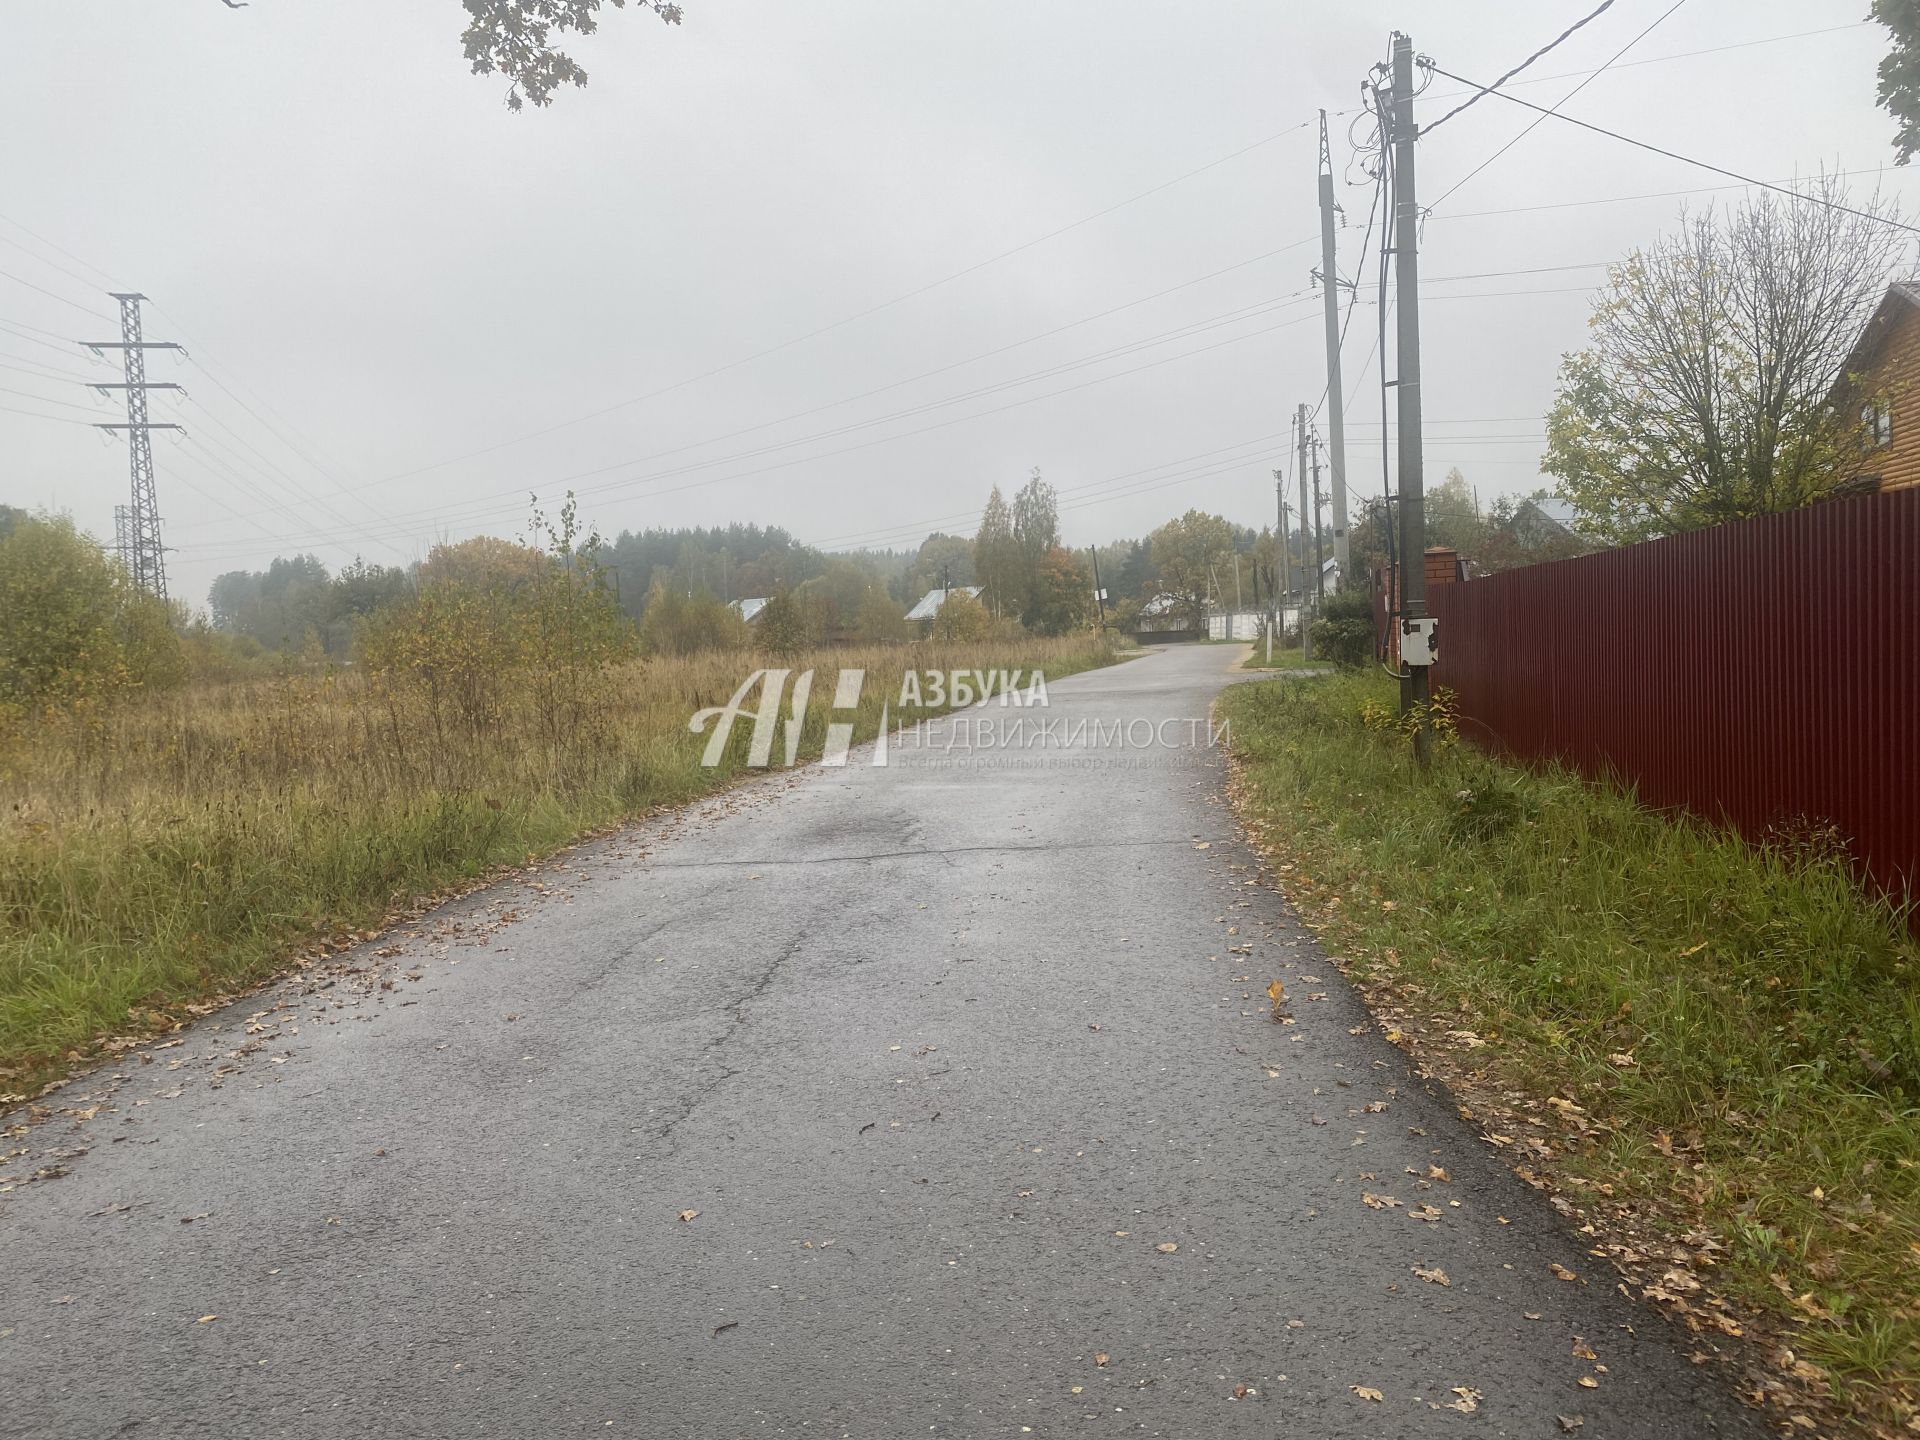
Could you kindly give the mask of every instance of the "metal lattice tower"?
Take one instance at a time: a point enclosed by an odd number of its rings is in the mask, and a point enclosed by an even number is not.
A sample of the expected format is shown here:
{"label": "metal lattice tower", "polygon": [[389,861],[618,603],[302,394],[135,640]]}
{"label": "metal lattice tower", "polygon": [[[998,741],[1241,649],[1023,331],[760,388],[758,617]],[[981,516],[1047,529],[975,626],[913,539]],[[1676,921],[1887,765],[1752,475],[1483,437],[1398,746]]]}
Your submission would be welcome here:
{"label": "metal lattice tower", "polygon": [[146,380],[144,354],[149,349],[180,349],[175,342],[144,342],[139,304],[146,298],[135,292],[110,292],[121,308],[121,339],[117,342],[94,342],[87,346],[97,354],[111,348],[123,351],[124,383],[93,385],[103,393],[120,388],[126,393],[127,423],[99,425],[107,431],[124,430],[127,435],[131,480],[131,504],[116,508],[116,531],[123,558],[138,588],[164,601],[167,596],[163,547],[152,458],[151,432],[156,429],[179,430],[177,424],[149,422],[146,393],[151,389],[179,390],[174,383],[151,384]]}
{"label": "metal lattice tower", "polygon": [[115,505],[114,510],[115,553],[130,572],[132,563],[131,556],[130,509],[125,505]]}

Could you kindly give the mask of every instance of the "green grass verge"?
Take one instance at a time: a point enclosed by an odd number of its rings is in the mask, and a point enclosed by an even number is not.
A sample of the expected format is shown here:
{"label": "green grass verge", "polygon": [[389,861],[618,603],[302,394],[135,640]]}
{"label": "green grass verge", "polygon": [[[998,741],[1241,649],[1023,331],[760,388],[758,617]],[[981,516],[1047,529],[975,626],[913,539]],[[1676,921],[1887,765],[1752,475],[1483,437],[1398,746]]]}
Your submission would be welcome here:
{"label": "green grass verge", "polygon": [[1243,663],[1242,668],[1250,671],[1315,670],[1327,668],[1328,662],[1316,658],[1310,659],[1306,658],[1297,644],[1283,647],[1276,647],[1269,662],[1263,643],[1255,643],[1250,655]]}
{"label": "green grass verge", "polygon": [[1412,765],[1386,677],[1348,676],[1234,687],[1221,700],[1241,766],[1238,790],[1247,821],[1294,867],[1285,886],[1376,1001],[1487,1042],[1453,1054],[1435,1029],[1437,1070],[1498,1092],[1574,1103],[1580,1120],[1554,1139],[1553,1169],[1590,1212],[1621,1231],[1676,1236],[1715,1289],[1776,1316],[1793,1351],[1827,1369],[1841,1401],[1895,1424],[1909,1418],[1920,1381],[1920,951],[1895,908],[1862,895],[1837,856],[1816,846],[1759,848],[1718,827],[1646,811],[1626,791],[1554,768],[1519,770],[1451,740],[1424,774]]}

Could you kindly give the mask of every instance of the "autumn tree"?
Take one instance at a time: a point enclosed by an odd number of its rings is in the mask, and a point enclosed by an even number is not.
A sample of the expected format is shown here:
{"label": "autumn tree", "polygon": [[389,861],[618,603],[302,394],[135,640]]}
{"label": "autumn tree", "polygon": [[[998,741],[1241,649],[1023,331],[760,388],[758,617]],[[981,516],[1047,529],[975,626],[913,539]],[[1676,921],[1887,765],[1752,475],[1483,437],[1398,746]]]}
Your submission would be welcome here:
{"label": "autumn tree", "polygon": [[533,582],[544,572],[547,562],[538,548],[493,536],[481,535],[459,542],[435,544],[419,567],[418,578],[423,586],[453,579],[481,590],[513,590]]}
{"label": "autumn tree", "polygon": [[1056,545],[1040,556],[1022,620],[1027,629],[1043,635],[1064,635],[1089,623],[1093,606],[1091,575],[1072,552]]}
{"label": "autumn tree", "polygon": [[979,583],[976,575],[973,543],[965,538],[935,532],[922,543],[908,571],[907,582],[902,598],[910,605],[932,589],[967,586]]}
{"label": "autumn tree", "polygon": [[1441,484],[1424,494],[1427,546],[1451,548],[1468,557],[1477,556],[1489,534],[1475,490],[1457,466],[1449,469]]}
{"label": "autumn tree", "polygon": [[1213,568],[1233,553],[1234,537],[1231,525],[1222,517],[1190,509],[1185,515],[1160,527],[1149,536],[1151,558],[1161,592],[1173,598],[1176,610],[1197,629],[1204,627],[1207,597],[1211,593]]}
{"label": "autumn tree", "polygon": [[1012,528],[1028,575],[1037,572],[1043,557],[1059,546],[1059,527],[1057,495],[1053,487],[1043,480],[1039,468],[1035,467],[1028,482],[1018,491],[1012,505]]}
{"label": "autumn tree", "polygon": [[[502,74],[508,78],[507,108],[518,113],[528,101],[538,108],[550,105],[554,91],[564,85],[586,86],[588,73],[558,46],[559,39],[570,32],[587,36],[597,31],[602,0],[462,0],[470,22],[460,38],[474,75]],[[636,8],[651,11],[667,24],[679,25],[683,17],[682,6],[669,0],[636,0]],[[624,8],[627,0],[605,0],[615,8]]]}
{"label": "autumn tree", "polygon": [[992,489],[973,543],[974,569],[977,581],[983,588],[982,600],[993,614],[1017,615],[1024,600],[1021,578],[1022,560],[1019,542],[1014,530],[1012,513],[996,484]]}
{"label": "autumn tree", "polygon": [[704,591],[690,595],[657,579],[647,599],[638,634],[642,650],[651,655],[687,655],[717,650],[745,649],[749,640],[747,626],[736,610]]}
{"label": "autumn tree", "polygon": [[1895,139],[1896,163],[1905,166],[1920,147],[1920,0],[1873,0],[1869,18],[1887,27],[1893,46],[1878,66],[1878,101],[1898,123]]}
{"label": "autumn tree", "polygon": [[862,595],[854,622],[854,633],[863,644],[900,644],[912,637],[902,608],[889,594],[883,585],[873,584]]}
{"label": "autumn tree", "polygon": [[777,656],[788,657],[818,645],[821,638],[817,630],[818,612],[808,606],[792,592],[783,592],[771,597],[759,613],[754,624],[754,638],[758,646]]}
{"label": "autumn tree", "polygon": [[32,515],[10,510],[0,548],[0,707],[0,720],[37,711],[73,712],[99,708],[140,689],[176,684],[185,674],[181,652],[165,603],[137,590],[124,568],[64,516]]}
{"label": "autumn tree", "polygon": [[955,590],[946,597],[933,618],[929,628],[931,639],[950,643],[969,643],[983,641],[994,633],[994,621],[986,607],[963,590]]}
{"label": "autumn tree", "polygon": [[1763,194],[1730,212],[1710,211],[1615,267],[1590,319],[1591,344],[1564,360],[1543,465],[1596,538],[1620,544],[1804,505],[1845,477],[1852,429],[1829,402],[1832,388],[1905,247],[1895,208],[1874,198],[1850,207],[1837,179],[1823,176],[1804,201]]}

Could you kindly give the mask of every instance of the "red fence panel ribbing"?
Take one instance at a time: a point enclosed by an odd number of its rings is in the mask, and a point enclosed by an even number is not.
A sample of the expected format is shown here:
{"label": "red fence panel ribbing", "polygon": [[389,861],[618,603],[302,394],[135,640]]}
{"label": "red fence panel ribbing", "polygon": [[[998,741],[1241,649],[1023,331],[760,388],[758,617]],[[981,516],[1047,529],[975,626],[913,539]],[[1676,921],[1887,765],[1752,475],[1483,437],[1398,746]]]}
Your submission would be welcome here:
{"label": "red fence panel ribbing", "polygon": [[1633,784],[1646,804],[1688,809],[1762,840],[1812,824],[1837,830],[1866,877],[1896,894],[1920,892],[1920,488],[1844,500],[1430,589],[1430,608],[1439,618],[1439,660],[1433,680],[1455,695],[1465,731],[1483,744],[1525,760],[1553,758]]}

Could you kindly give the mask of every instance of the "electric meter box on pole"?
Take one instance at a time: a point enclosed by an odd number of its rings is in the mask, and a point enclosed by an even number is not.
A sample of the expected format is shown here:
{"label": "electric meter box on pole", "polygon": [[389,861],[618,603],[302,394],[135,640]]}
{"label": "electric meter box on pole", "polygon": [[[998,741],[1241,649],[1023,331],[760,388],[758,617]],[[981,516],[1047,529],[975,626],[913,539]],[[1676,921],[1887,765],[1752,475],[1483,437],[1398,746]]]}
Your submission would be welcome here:
{"label": "electric meter box on pole", "polygon": [[1438,623],[1435,617],[1405,618],[1401,622],[1400,653],[1404,665],[1411,667],[1430,667],[1437,663],[1438,647]]}

